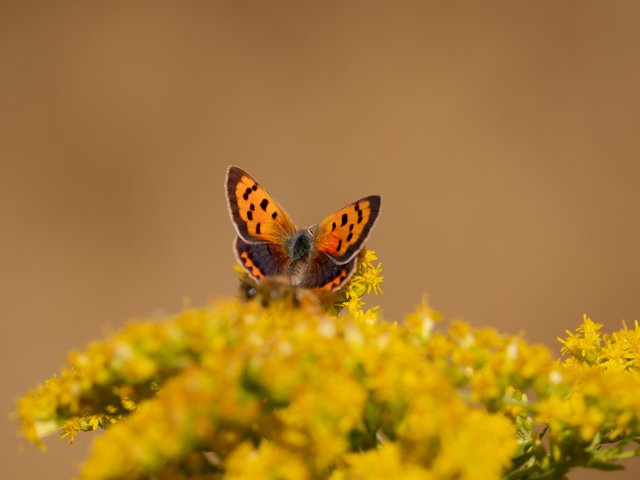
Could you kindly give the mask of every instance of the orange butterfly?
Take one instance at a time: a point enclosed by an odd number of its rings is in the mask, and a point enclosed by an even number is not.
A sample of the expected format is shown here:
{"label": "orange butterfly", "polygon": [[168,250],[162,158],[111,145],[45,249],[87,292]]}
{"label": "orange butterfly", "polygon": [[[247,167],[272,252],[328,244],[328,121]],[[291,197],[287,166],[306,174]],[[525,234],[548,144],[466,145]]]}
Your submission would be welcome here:
{"label": "orange butterfly", "polygon": [[233,245],[239,262],[252,278],[259,280],[274,276],[286,276],[293,286],[334,292],[348,281],[356,268],[356,259],[377,219],[381,204],[381,197],[376,195],[365,197],[341,209],[326,218],[317,226],[299,230],[288,215],[255,179],[239,167],[229,166],[226,177],[226,191],[228,208],[238,236]]}

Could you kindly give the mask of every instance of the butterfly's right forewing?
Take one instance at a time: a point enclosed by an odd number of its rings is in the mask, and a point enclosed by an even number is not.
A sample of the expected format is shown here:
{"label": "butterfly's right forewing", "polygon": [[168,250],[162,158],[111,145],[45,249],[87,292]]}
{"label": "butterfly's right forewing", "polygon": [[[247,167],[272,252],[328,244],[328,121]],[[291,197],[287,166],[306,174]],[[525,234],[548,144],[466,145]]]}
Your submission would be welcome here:
{"label": "butterfly's right forewing", "polygon": [[343,264],[354,258],[363,247],[379,215],[381,203],[381,196],[373,195],[361,199],[345,207],[324,219],[319,225],[315,234],[315,247],[317,251],[328,255],[338,264]]}

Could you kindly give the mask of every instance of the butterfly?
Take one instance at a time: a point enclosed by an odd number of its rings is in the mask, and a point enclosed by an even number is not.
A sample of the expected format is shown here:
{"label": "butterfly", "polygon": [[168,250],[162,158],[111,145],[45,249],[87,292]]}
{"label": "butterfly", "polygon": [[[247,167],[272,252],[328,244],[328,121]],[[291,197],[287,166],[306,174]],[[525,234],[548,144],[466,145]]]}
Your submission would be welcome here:
{"label": "butterfly", "polygon": [[350,204],[330,215],[317,225],[299,230],[286,212],[253,177],[240,168],[231,165],[227,171],[225,184],[227,203],[231,219],[237,233],[233,246],[238,262],[253,279],[259,282],[270,277],[285,276],[292,286],[329,292],[338,290],[351,278],[357,267],[357,257],[377,220],[381,205],[381,197],[376,195],[368,196]]}

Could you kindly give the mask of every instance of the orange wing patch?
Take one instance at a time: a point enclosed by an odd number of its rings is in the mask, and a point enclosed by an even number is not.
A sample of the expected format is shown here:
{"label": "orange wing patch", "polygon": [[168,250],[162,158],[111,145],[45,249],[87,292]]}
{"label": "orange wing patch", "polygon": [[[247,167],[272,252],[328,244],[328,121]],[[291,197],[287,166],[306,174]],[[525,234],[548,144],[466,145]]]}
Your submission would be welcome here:
{"label": "orange wing patch", "polygon": [[336,263],[343,264],[352,259],[361,249],[378,217],[381,203],[381,197],[374,195],[362,199],[341,209],[321,222],[316,231],[315,244],[317,251],[329,255]]}
{"label": "orange wing patch", "polygon": [[246,171],[233,166],[228,168],[226,183],[227,198],[229,210],[238,235],[247,242],[265,241],[282,245],[286,239],[295,233],[295,226],[288,215],[266,191]]}

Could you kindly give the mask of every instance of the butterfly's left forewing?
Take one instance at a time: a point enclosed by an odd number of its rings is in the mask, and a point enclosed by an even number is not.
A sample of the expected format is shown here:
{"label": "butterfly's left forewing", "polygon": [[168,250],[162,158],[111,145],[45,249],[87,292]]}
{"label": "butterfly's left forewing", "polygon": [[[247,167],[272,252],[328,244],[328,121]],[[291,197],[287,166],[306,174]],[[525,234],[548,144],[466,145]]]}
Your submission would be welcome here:
{"label": "butterfly's left forewing", "polygon": [[339,210],[322,221],[316,230],[314,239],[316,251],[327,255],[335,262],[342,265],[353,259],[362,248],[372,229],[378,217],[381,204],[381,196],[373,195],[361,199]]}
{"label": "butterfly's left forewing", "polygon": [[239,236],[247,243],[268,242],[282,246],[295,232],[295,226],[288,215],[256,180],[243,170],[237,167],[232,166],[227,170],[226,185],[227,201],[230,214]]}

